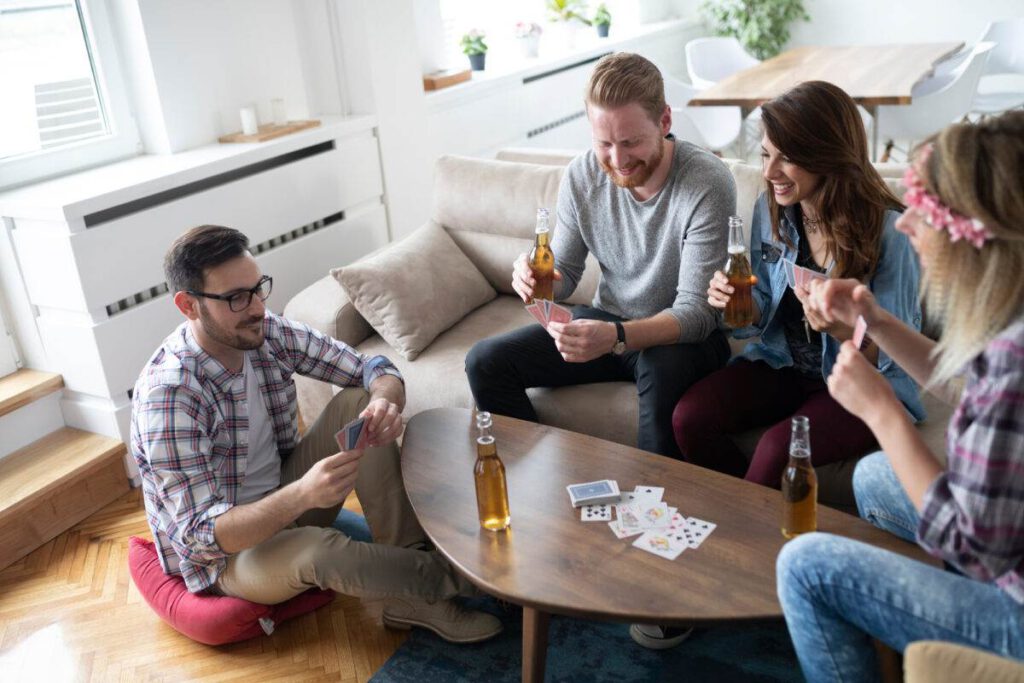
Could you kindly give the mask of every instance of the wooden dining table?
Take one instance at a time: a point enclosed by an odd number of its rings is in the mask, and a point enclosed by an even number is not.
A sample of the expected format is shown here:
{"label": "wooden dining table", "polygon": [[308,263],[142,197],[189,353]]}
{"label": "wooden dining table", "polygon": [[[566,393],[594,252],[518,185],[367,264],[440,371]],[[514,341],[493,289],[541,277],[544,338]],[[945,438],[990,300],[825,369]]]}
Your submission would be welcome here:
{"label": "wooden dining table", "polygon": [[[754,66],[735,73],[703,91],[689,102],[689,106],[740,106],[743,120],[757,107],[805,81],[824,80],[839,86],[870,113],[873,120],[877,120],[878,107],[882,105],[906,105],[912,103],[912,90],[916,84],[933,73],[935,65],[963,48],[964,42],[948,42],[839,46],[804,46],[791,49]],[[877,150],[877,126],[872,126],[871,154],[873,158]]]}

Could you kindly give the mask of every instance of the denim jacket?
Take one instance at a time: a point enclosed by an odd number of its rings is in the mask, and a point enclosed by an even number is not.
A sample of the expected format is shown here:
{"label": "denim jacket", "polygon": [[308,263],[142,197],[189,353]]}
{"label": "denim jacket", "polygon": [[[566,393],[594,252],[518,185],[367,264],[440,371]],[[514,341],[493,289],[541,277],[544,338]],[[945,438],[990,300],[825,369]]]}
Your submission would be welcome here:
{"label": "denim jacket", "polygon": [[[789,211],[782,218],[780,229],[788,238],[793,247],[773,239],[766,195],[762,192],[755,205],[751,229],[751,265],[757,280],[752,293],[761,315],[758,324],[733,331],[734,338],[746,338],[760,335],[759,341],[748,344],[740,357],[750,360],[763,360],[774,368],[792,366],[793,361],[781,321],[775,317],[787,285],[782,259],[796,262],[799,236]],[[907,237],[894,228],[900,213],[890,210],[886,212],[879,263],[868,285],[879,305],[916,330],[920,330],[922,315],[918,296],[919,264]],[[885,354],[879,351],[878,368],[915,421],[924,420],[925,414],[916,383]],[[838,354],[840,341],[822,332],[822,377],[829,377]]]}

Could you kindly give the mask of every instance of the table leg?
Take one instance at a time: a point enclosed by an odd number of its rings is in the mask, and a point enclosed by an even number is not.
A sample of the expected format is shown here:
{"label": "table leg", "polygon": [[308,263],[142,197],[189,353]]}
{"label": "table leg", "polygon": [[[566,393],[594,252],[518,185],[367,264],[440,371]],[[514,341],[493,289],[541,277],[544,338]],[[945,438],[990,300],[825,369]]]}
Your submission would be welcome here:
{"label": "table leg", "polygon": [[528,607],[523,608],[523,646],[522,679],[523,683],[543,683],[546,665],[547,643],[550,614]]}

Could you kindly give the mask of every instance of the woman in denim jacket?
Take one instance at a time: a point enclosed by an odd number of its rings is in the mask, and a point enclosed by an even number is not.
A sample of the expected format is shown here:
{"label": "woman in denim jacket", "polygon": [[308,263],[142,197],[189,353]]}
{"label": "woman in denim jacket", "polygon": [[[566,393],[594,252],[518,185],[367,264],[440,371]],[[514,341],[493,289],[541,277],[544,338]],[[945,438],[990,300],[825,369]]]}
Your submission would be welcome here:
{"label": "woman in denim jacket", "polygon": [[[805,307],[807,288],[787,285],[786,261],[833,278],[854,278],[867,284],[881,306],[915,329],[920,329],[921,313],[918,298],[919,265],[907,237],[894,228],[903,206],[870,164],[865,131],[854,101],[833,84],[818,81],[803,83],[762,106],[765,134],[762,141],[763,174],[767,186],[755,205],[751,230],[751,262],[756,281],[753,288],[754,324],[732,332],[738,338],[761,336],[727,367],[694,384],[678,403],[673,416],[674,435],[685,460],[777,488],[787,462],[791,416],[799,414],[810,418],[812,459],[815,466],[859,456],[875,448],[876,440],[864,422],[841,407],[828,393],[826,383],[842,342],[852,338],[853,328],[838,321],[828,323]],[[869,341],[864,353],[887,380],[914,421],[925,417],[917,387],[904,371]],[[717,271],[709,284],[708,303],[722,310],[734,292],[724,274]],[[730,435],[767,425],[749,465]]]}

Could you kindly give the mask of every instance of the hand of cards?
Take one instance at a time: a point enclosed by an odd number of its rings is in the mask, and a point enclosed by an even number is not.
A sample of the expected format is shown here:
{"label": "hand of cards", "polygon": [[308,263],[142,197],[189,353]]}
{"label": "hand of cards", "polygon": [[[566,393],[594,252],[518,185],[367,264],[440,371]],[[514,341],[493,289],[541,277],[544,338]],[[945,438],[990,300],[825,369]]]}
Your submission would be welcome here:
{"label": "hand of cards", "polygon": [[783,265],[787,280],[788,285],[795,290],[798,287],[804,288],[808,287],[810,282],[815,279],[827,280],[828,276],[813,270],[799,266],[791,261],[783,259]]}
{"label": "hand of cards", "polygon": [[[617,538],[621,539],[641,535],[631,545],[671,561],[688,548],[697,549],[717,526],[713,523],[680,514],[677,509],[662,501],[664,489],[656,486],[638,485],[633,491],[619,494],[617,498],[613,498],[611,491],[618,492],[617,482],[610,480],[567,486],[574,507],[582,505],[580,515],[581,521],[606,521]],[[591,500],[601,496],[602,502],[586,504],[579,501]],[[612,520],[613,509],[617,519]]]}
{"label": "hand of cards", "polygon": [[554,302],[546,299],[535,299],[533,303],[527,304],[525,308],[542,326],[546,328],[548,323],[552,321],[562,323],[570,322],[572,319],[572,314],[569,309]]}
{"label": "hand of cards", "polygon": [[366,447],[368,437],[365,428],[365,419],[360,417],[350,422],[335,434],[335,439],[340,449],[344,451],[362,449]]}

